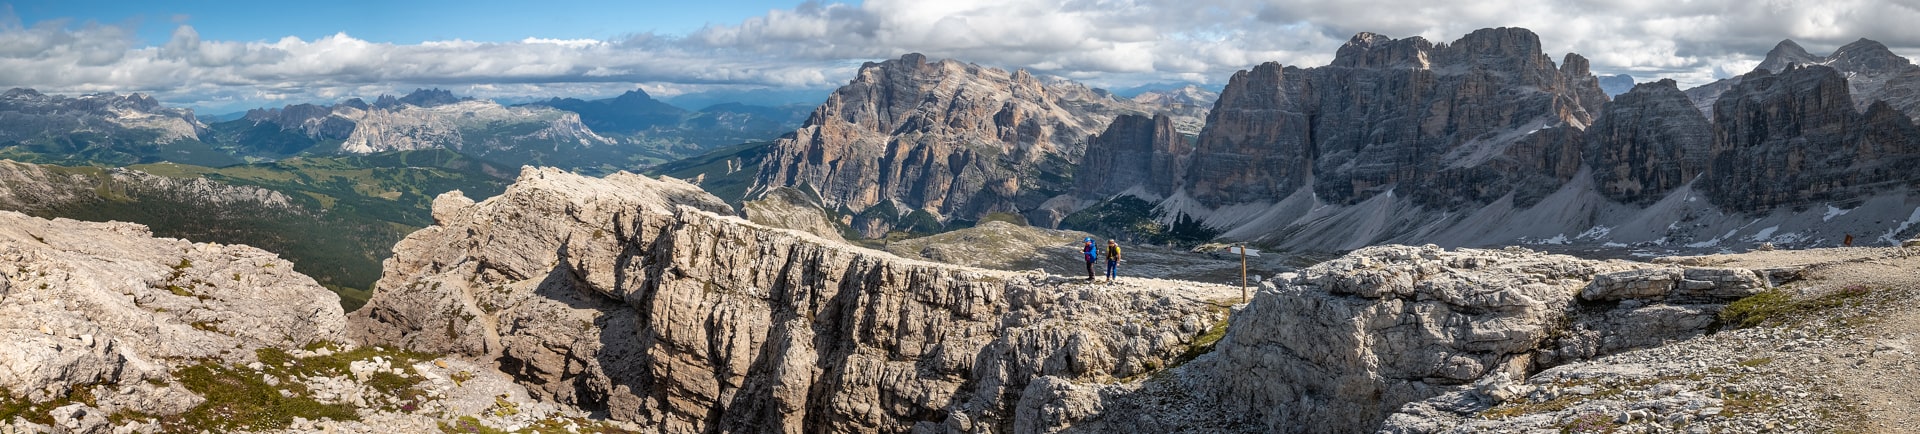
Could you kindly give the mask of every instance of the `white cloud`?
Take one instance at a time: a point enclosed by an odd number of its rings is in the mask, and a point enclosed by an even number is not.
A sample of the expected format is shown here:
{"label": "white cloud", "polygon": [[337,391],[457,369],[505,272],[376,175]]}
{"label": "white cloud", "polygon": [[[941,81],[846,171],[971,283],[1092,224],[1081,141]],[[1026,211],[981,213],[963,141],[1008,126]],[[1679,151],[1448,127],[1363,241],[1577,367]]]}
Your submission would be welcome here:
{"label": "white cloud", "polygon": [[1477,28],[1509,26],[1534,29],[1552,59],[1572,51],[1590,59],[1596,74],[1629,73],[1643,80],[1668,77],[1693,86],[1750,69],[1778,40],[1792,38],[1819,55],[1860,37],[1879,40],[1907,57],[1920,53],[1920,33],[1908,30],[1920,15],[1910,0],[1536,0],[1327,2],[1316,0],[989,0],[972,1],[869,0],[858,5],[810,2],[729,25],[711,25],[685,36],[640,33],[618,40],[528,38],[513,42],[437,41],[409,45],[372,42],[341,33],[308,41],[293,37],[255,42],[204,40],[192,26],[180,25],[165,44],[139,47],[130,28],[56,21],[26,24],[0,10],[0,87],[33,87],[48,92],[145,91],[170,102],[212,106],[244,105],[249,101],[324,101],[439,85],[482,97],[611,94],[637,86],[666,92],[692,92],[704,86],[831,87],[847,80],[858,63],[912,52],[1002,67],[1022,68],[1113,86],[1172,80],[1221,83],[1235,71],[1268,61],[1307,67],[1325,64],[1350,36],[1360,31],[1449,42]]}

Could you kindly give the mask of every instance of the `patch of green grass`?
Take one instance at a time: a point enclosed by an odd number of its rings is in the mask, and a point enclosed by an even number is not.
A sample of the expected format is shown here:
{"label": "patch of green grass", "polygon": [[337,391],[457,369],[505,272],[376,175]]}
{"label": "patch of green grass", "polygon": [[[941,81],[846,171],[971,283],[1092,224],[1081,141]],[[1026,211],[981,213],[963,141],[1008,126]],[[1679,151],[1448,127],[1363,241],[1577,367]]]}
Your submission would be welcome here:
{"label": "patch of green grass", "polygon": [[471,416],[463,416],[452,422],[438,422],[440,430],[444,433],[453,434],[506,434],[506,432],[498,429],[493,428],[479,422],[479,420]]}
{"label": "patch of green grass", "polygon": [[1564,434],[1575,433],[1613,433],[1618,427],[1611,416],[1601,413],[1587,413],[1576,417],[1561,427],[1560,432]]}
{"label": "patch of green grass", "polygon": [[1783,402],[1780,398],[1770,393],[1749,391],[1729,394],[1723,402],[1723,412],[1733,414],[1744,414],[1760,412],[1776,407]]}
{"label": "patch of green grass", "polygon": [[[323,404],[309,397],[310,392],[297,382],[285,382],[278,386],[269,385],[259,373],[229,367],[211,361],[185,368],[175,373],[175,378],[191,391],[206,398],[205,402],[181,415],[163,420],[163,430],[170,432],[194,432],[205,429],[222,432],[242,430],[276,430],[288,428],[295,417],[310,419],[357,420],[358,416],[350,404]],[[282,395],[281,390],[286,390],[291,396]]]}
{"label": "patch of green grass", "polygon": [[1772,363],[1773,359],[1769,357],[1765,358],[1758,358],[1743,360],[1737,364],[1744,367],[1757,367],[1766,365]]}
{"label": "patch of green grass", "polygon": [[[1552,399],[1538,402],[1516,401],[1501,404],[1480,413],[1481,418],[1495,420],[1506,419],[1526,415],[1558,412],[1571,408],[1578,403],[1612,398],[1619,396],[1629,389],[1648,386],[1669,379],[1667,378],[1649,378],[1612,386],[1590,379],[1569,381],[1558,384],[1563,392]],[[1565,392],[1568,387],[1588,386],[1594,388],[1594,394],[1582,395]]]}
{"label": "patch of green grass", "polygon": [[[1719,315],[1720,322],[1739,327],[1753,327],[1763,325],[1782,325],[1827,310],[1857,304],[1873,291],[1869,287],[1854,285],[1808,299],[1797,299],[1783,288],[1777,288],[1738,300],[1728,305]],[[1842,321],[1851,324],[1856,321]]]}
{"label": "patch of green grass", "polygon": [[[73,404],[79,403],[97,407],[98,403],[92,392],[95,387],[101,387],[101,383],[73,385],[64,396],[42,403],[35,404],[30,399],[13,397],[4,390],[0,388],[0,424],[19,418],[42,425],[54,425],[51,415],[52,410]],[[109,417],[121,417],[125,415],[116,414]]]}

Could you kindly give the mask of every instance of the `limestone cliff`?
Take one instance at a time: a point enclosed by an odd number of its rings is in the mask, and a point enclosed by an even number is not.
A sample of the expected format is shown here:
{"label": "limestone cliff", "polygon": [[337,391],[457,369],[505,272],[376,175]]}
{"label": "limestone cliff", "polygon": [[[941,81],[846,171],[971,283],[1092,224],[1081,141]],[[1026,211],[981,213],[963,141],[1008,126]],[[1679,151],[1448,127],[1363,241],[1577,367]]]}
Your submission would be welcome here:
{"label": "limestone cliff", "polygon": [[1662,80],[1635,86],[1604,107],[1593,125],[1585,130],[1586,145],[1583,151],[1584,163],[1592,168],[1596,188],[1610,200],[1643,205],[1653,202],[1691,181],[1706,169],[1711,151],[1711,124],[1692,107],[1689,101],[1672,80]]}
{"label": "limestone cliff", "polygon": [[[1795,72],[1755,71],[1755,83],[1722,82],[1705,116],[1693,108],[1702,102],[1668,82],[1645,83],[1608,104],[1583,58],[1569,54],[1557,65],[1541,52],[1539,38],[1525,29],[1481,29],[1448,44],[1360,33],[1343,46],[1330,65],[1308,68],[1265,64],[1234,74],[1193,146],[1168,141],[1142,122],[1117,122],[1091,142],[1082,170],[1115,175],[1102,179],[1077,179],[1074,192],[1045,203],[1044,211],[1066,216],[1122,194],[1153,202],[1152,217],[1169,226],[1189,217],[1226,238],[1286,250],[1339,251],[1386,243],[1486,246],[1538,244],[1665,253],[1714,251],[1772,245],[1795,248],[1835,245],[1871,233],[1874,245],[1892,245],[1920,230],[1920,177],[1894,168],[1912,164],[1920,138],[1896,101],[1862,104],[1862,90],[1885,96],[1899,89],[1893,77],[1916,67],[1870,41],[1857,42],[1829,57],[1816,58],[1786,42],[1766,62]],[[1802,61],[1846,67],[1798,66]]]}
{"label": "limestone cliff", "polygon": [[1177,189],[1178,177],[1171,175],[1181,172],[1190,153],[1188,142],[1180,136],[1169,117],[1165,116],[1148,117],[1135,115],[1124,115],[1114,119],[1107,129],[1091,140],[1089,150],[1075,177],[1075,193],[1096,198],[1104,198],[1125,192],[1152,197],[1165,197]]}
{"label": "limestone cliff", "polygon": [[1510,192],[1520,192],[1523,203],[1544,195],[1578,171],[1578,153],[1560,130],[1586,128],[1606,98],[1581,57],[1569,54],[1559,67],[1541,51],[1538,37],[1523,28],[1478,30],[1450,44],[1435,44],[1421,38],[1393,39],[1370,33],[1358,34],[1343,46],[1329,66],[1301,69],[1269,63],[1233,75],[1196,144],[1191,167],[1183,173],[1191,196],[1206,207],[1276,200],[1305,187],[1330,203],[1353,204],[1393,189],[1434,206],[1487,202]]}
{"label": "limestone cliff", "polygon": [[667,432],[748,431],[812,432],[1001,431],[1015,420],[1016,405],[1044,377],[1088,382],[1131,377],[1166,366],[1221,315],[1204,297],[1223,297],[1238,291],[1210,285],[1130,279],[1125,285],[1106,287],[1062,283],[1060,278],[926,263],[836,243],[803,232],[762,227],[733,217],[725,203],[683,181],[618,174],[596,180],[549,169],[528,169],[506,193],[476,204],[455,193],[442,196],[435,204],[436,223],[397,245],[372,302],[348,319],[357,339],[431,352],[450,352],[497,363],[542,398],[595,410]]}
{"label": "limestone cliff", "polygon": [[1838,202],[1868,196],[1877,191],[1920,183],[1920,174],[1911,169],[1920,161],[1920,132],[1911,119],[1882,102],[1871,105],[1865,114],[1855,110],[1848,88],[1848,80],[1832,67],[1790,67],[1776,74],[1763,69],[1747,74],[1716,101],[1714,113],[1713,161],[1703,181],[1703,189],[1716,204],[1740,212],[1759,212],[1783,206],[1802,206],[1819,202]]}

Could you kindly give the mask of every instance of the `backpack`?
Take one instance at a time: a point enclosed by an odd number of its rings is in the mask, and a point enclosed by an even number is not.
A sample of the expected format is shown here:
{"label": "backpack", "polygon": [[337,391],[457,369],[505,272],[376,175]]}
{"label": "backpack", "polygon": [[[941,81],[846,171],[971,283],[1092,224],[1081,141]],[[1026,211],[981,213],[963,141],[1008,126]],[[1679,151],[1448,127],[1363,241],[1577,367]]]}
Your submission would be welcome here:
{"label": "backpack", "polygon": [[1097,260],[1098,256],[1098,249],[1095,248],[1094,244],[1089,242],[1083,248],[1083,252],[1087,261],[1092,262]]}

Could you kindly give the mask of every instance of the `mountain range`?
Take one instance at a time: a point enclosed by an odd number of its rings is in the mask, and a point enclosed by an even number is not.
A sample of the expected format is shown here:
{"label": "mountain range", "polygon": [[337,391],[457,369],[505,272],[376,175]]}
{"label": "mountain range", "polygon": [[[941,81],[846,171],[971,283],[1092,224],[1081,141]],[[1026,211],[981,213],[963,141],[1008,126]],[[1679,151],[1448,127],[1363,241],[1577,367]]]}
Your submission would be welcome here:
{"label": "mountain range", "polygon": [[301,156],[352,155],[425,149],[448,149],[502,166],[549,165],[595,173],[637,169],[696,155],[718,146],[772,139],[799,126],[810,107],[790,106],[773,107],[723,102],[698,111],[688,111],[659,101],[638,90],[603,100],[560,98],[512,106],[460,96],[441,89],[422,89],[402,96],[382,95],[371,102],[353,97],[332,105],[302,104],[250,110],[234,119],[209,122],[186,109],[166,107],[146,95],[93,94],[75,97],[42,94],[29,89],[14,89],[0,96],[0,157],[45,163],[122,165],[165,161],[215,167]]}
{"label": "mountain range", "polygon": [[1523,28],[1481,29],[1449,43],[1360,33],[1339,49],[1331,65],[1306,68],[1267,63],[1233,75],[1196,134],[1183,134],[1177,120],[1154,118],[1154,110],[1012,72],[914,56],[865,65],[855,80],[835,93],[796,134],[777,142],[760,169],[754,192],[783,186],[812,191],[857,232],[873,238],[889,232],[889,221],[934,219],[964,224],[992,213],[1016,213],[1039,225],[1119,219],[1158,221],[1113,235],[1148,239],[1197,222],[1191,243],[1219,236],[1287,249],[1340,250],[1391,242],[1473,246],[1519,243],[1632,251],[1717,250],[1768,243],[1793,246],[1830,245],[1854,238],[1877,244],[1895,243],[1920,228],[1920,172],[1899,169],[1920,161],[1912,118],[1920,68],[1866,39],[1819,58],[1783,41],[1753,73],[1685,91],[1666,80],[1640,84],[1612,99],[1577,53],[1556,62],[1541,51],[1539,37]]}

